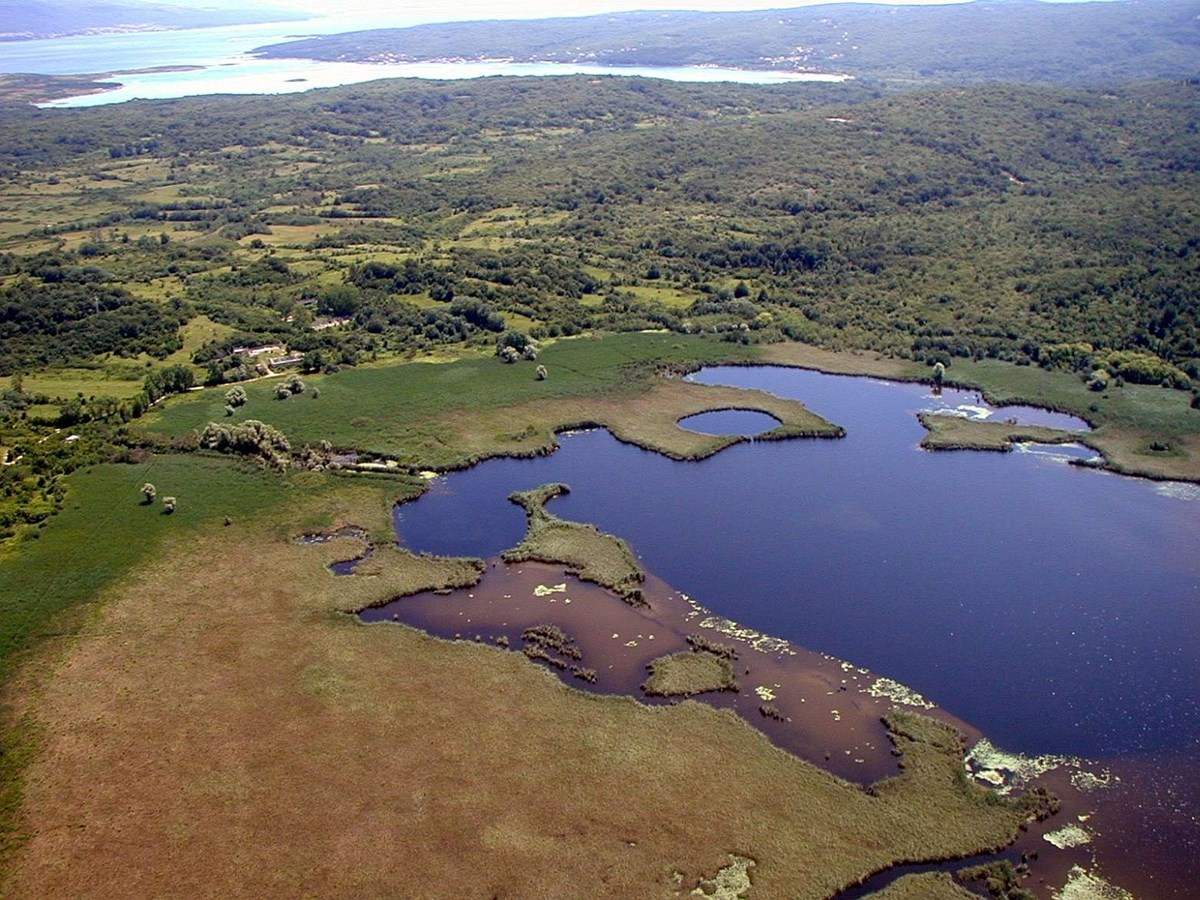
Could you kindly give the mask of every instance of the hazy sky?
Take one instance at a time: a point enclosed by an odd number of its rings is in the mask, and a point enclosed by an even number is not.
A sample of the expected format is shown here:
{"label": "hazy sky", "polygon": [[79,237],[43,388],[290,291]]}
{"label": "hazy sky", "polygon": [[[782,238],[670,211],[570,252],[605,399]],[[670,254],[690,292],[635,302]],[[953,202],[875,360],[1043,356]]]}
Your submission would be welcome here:
{"label": "hazy sky", "polygon": [[[532,18],[579,15],[616,11],[646,9],[743,10],[785,8],[827,2],[831,0],[527,0],[517,3],[494,0],[461,0],[455,3],[433,0],[403,0],[399,2],[380,2],[376,0],[268,0],[261,5],[312,12],[316,16],[347,16],[356,19],[369,18],[384,21],[425,21],[508,18]],[[178,5],[201,7],[246,8],[246,0],[167,0]],[[899,0],[907,4],[956,2],[956,0]],[[864,2],[889,2],[889,0],[864,0]]]}

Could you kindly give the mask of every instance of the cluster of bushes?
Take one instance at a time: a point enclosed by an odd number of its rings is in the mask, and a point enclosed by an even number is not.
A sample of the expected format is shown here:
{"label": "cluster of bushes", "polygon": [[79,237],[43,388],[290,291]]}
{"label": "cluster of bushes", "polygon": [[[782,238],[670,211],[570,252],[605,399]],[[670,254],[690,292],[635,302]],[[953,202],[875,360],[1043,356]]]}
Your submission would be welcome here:
{"label": "cluster of bushes", "polygon": [[199,435],[199,448],[218,452],[253,457],[280,468],[284,468],[288,465],[291,448],[286,436],[277,429],[258,420],[249,419],[237,424],[209,422]]}
{"label": "cluster of bushes", "polygon": [[1093,390],[1104,390],[1111,380],[1153,385],[1186,390],[1192,386],[1191,380],[1183,370],[1149,352],[1134,350],[1113,350],[1097,349],[1085,341],[1044,346],[1035,351],[1039,363],[1043,368],[1076,372],[1086,379]]}
{"label": "cluster of bushes", "polygon": [[298,375],[292,375],[283,383],[276,388],[276,399],[282,400],[286,400],[305,391],[306,387],[305,383]]}

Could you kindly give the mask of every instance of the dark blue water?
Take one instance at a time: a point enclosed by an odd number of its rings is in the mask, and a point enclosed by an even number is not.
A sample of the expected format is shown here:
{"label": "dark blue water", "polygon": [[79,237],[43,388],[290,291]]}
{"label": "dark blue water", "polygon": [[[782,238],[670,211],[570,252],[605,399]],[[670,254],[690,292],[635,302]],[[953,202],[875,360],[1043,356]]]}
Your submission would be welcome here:
{"label": "dark blue water", "polygon": [[[1200,732],[1200,502],[1164,495],[1149,482],[1066,465],[1055,447],[1022,453],[924,452],[917,447],[924,432],[913,413],[932,404],[927,388],[787,369],[718,368],[701,372],[697,381],[755,387],[801,400],[848,431],[845,439],[740,444],[701,463],[680,463],[622,444],[600,431],[564,436],[558,453],[533,460],[497,460],[438,480],[429,494],[397,510],[397,529],[407,546],[430,552],[489,556],[519,541],[524,528],[521,510],[505,500],[507,493],[552,481],[567,482],[573,491],[550,506],[560,516],[589,522],[629,539],[649,569],[719,613],[746,625],[849,660],[903,682],[974,724],[1001,745],[1032,752],[1067,752],[1095,756],[1196,746]],[[939,402],[954,407],[967,396],[948,392]]]}
{"label": "dark blue water", "polygon": [[765,413],[749,410],[732,409],[701,413],[681,419],[678,424],[687,430],[710,435],[727,435],[754,436],[774,429],[779,426],[780,421]]}

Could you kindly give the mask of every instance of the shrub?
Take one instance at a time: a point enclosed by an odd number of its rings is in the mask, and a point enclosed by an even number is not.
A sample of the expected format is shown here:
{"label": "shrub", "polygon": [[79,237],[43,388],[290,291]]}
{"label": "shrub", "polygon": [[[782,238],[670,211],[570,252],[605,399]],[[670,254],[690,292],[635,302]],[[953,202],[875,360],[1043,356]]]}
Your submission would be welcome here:
{"label": "shrub", "polygon": [[292,391],[285,385],[279,385],[276,389],[275,394],[277,400],[288,400],[292,395]]}
{"label": "shrub", "polygon": [[1117,350],[1097,354],[1096,360],[1102,367],[1127,381],[1142,384],[1160,384],[1166,387],[1186,389],[1190,386],[1190,380],[1185,372],[1152,353],[1128,350]]}
{"label": "shrub", "polygon": [[173,514],[176,510],[177,503],[176,498],[172,496],[168,496],[163,498],[164,513],[169,514]]}
{"label": "shrub", "polygon": [[1108,387],[1109,373],[1102,369],[1096,369],[1086,383],[1090,391],[1098,392],[1104,391]]}
{"label": "shrub", "polygon": [[546,380],[548,376],[547,368],[543,365],[539,365],[536,370],[536,379],[540,381]]}
{"label": "shrub", "polygon": [[245,389],[239,386],[235,386],[226,392],[225,396],[225,400],[228,406],[235,408],[242,406],[247,402],[247,395]]}
{"label": "shrub", "polygon": [[153,503],[157,495],[156,486],[149,482],[142,484],[141,493],[144,499],[144,503],[148,505]]}

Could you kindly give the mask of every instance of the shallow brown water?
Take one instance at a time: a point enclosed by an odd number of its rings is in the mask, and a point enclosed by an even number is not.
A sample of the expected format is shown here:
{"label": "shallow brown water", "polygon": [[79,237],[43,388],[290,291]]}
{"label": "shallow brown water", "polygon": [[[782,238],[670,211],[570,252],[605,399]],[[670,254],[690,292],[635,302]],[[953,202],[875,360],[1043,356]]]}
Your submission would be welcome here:
{"label": "shallow brown water", "polygon": [[[364,622],[400,622],[444,638],[504,644],[520,653],[526,628],[552,624],[569,636],[580,655],[569,663],[595,671],[595,683],[582,680],[569,669],[546,666],[567,683],[582,690],[633,696],[648,704],[676,703],[681,699],[647,696],[642,688],[650,660],[688,648],[686,637],[693,633],[735,648],[738,691],[701,693],[693,699],[736,712],[781,747],[841,777],[865,785],[899,771],[881,718],[895,702],[869,693],[879,676],[838,659],[752,632],[729,634],[730,625],[660,579],[649,575],[645,585],[646,607],[633,607],[609,591],[566,575],[560,566],[537,563],[510,564],[491,559],[482,580],[470,589],[415,594],[359,613]],[[1029,860],[1030,875],[1024,884],[1045,898],[1066,882],[1071,866],[1100,867],[1105,877],[1143,897],[1191,897],[1185,856],[1195,850],[1177,812],[1197,798],[1161,796],[1163,782],[1152,760],[1140,765],[1121,758],[1108,766],[1119,778],[1116,788],[1086,793],[1076,789],[1069,778],[1075,769],[1056,769],[1029,783],[1048,787],[1063,803],[1059,814],[1033,825],[1002,853],[932,864],[894,867],[840,896],[860,897],[909,872],[939,869],[952,872],[963,866],[996,859]],[[1072,823],[1086,824],[1094,840],[1083,847],[1059,849],[1045,840],[1044,835]],[[941,709],[917,709],[955,725],[971,745],[982,736],[978,730]],[[761,715],[760,708],[767,702],[755,689],[766,688],[783,721]],[[1190,790],[1188,776],[1180,775],[1179,790]]]}
{"label": "shallow brown water", "polygon": [[[360,613],[364,621],[400,621],[441,637],[495,643],[503,637],[515,652],[523,648],[523,630],[536,625],[555,625],[571,637],[582,654],[577,664],[595,670],[596,683],[583,682],[568,670],[553,669],[567,682],[584,690],[634,696],[647,703],[680,702],[679,698],[649,697],[642,689],[650,660],[688,648],[687,635],[698,634],[736,649],[735,670],[739,690],[698,695],[695,699],[738,713],[778,745],[849,780],[866,784],[899,771],[881,718],[893,703],[866,693],[877,676],[827,656],[765,637],[756,643],[752,635],[731,636],[711,627],[717,618],[653,575],[645,583],[646,608],[633,607],[608,591],[565,574],[560,567],[535,563],[512,565],[492,560],[481,582],[473,588],[448,593],[424,592]],[[974,737],[973,728],[941,711],[937,714]],[[784,719],[766,718],[759,709],[769,702]],[[561,586],[566,589],[538,596],[537,588]]]}

